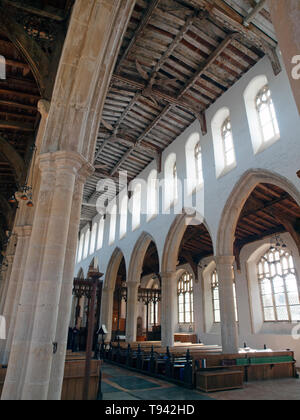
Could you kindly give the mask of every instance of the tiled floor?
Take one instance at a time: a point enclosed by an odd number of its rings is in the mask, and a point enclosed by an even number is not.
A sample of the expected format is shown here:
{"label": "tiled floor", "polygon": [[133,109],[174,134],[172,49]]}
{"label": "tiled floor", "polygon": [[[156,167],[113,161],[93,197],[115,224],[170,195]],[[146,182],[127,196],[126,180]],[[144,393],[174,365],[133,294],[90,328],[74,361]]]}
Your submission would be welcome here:
{"label": "tiled floor", "polygon": [[103,368],[102,385],[103,399],[106,400],[122,401],[127,400],[183,400],[211,400],[211,398],[207,395],[202,394],[196,391],[177,386],[171,383],[166,382],[117,367],[109,365],[104,365]]}
{"label": "tiled floor", "polygon": [[207,394],[177,386],[173,384],[117,367],[111,365],[105,364],[103,368],[102,386],[103,398],[105,400],[123,401],[128,400],[165,400],[169,401],[176,400],[300,400],[300,379],[283,379],[274,381],[256,382],[248,383],[244,384],[244,388],[240,390],[221,392]]}

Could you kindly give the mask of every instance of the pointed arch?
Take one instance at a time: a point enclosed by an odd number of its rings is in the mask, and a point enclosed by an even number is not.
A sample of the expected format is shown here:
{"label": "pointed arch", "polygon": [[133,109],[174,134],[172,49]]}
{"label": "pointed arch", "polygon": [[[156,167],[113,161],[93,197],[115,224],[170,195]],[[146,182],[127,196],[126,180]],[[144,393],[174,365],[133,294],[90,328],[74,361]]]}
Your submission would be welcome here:
{"label": "pointed arch", "polygon": [[272,184],[284,190],[300,205],[300,193],[292,183],[284,177],[276,173],[267,170],[259,169],[254,169],[246,172],[240,179],[235,186],[230,195],[223,210],[219,225],[217,240],[216,252],[217,256],[230,256],[234,255],[233,247],[234,241],[234,236],[239,216],[248,198],[259,183]]}
{"label": "pointed arch", "polygon": [[143,232],[140,236],[136,243],[131,255],[128,273],[128,282],[134,283],[139,282],[143,267],[145,255],[150,244],[152,241],[156,245],[155,241],[152,236],[148,232]]}
{"label": "pointed arch", "polygon": [[124,254],[120,248],[116,248],[113,253],[108,264],[105,277],[105,288],[109,289],[114,290],[118,271],[123,258],[124,258]]}
{"label": "pointed arch", "polygon": [[187,215],[186,213],[182,213],[176,217],[170,229],[166,238],[162,259],[161,270],[163,273],[172,272],[176,271],[178,255],[180,245],[186,230],[189,225],[194,224],[203,224],[211,236],[210,231],[206,223],[200,215],[194,216]]}

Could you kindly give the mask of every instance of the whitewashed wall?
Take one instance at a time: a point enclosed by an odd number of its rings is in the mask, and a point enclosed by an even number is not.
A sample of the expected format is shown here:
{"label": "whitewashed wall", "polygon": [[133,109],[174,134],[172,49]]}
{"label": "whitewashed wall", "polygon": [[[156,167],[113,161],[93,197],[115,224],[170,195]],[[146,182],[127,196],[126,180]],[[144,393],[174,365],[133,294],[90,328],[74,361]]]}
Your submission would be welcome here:
{"label": "whitewashed wall", "polygon": [[[214,249],[216,249],[217,234],[223,209],[234,187],[245,172],[254,169],[267,170],[286,179],[300,191],[300,181],[295,174],[300,168],[299,158],[300,154],[300,125],[299,116],[285,70],[275,78],[268,58],[264,58],[253,68],[234,86],[209,108],[207,115],[208,134],[201,136],[199,123],[195,122],[163,152],[163,165],[168,156],[172,153],[176,153],[178,178],[186,179],[187,166],[185,151],[187,142],[195,132],[199,133],[203,155],[203,172],[204,178],[203,199],[196,210],[203,215],[213,241]],[[260,153],[255,155],[253,151],[243,93],[252,79],[260,75],[265,75],[268,79],[277,116],[281,135],[280,140],[273,144],[268,148]],[[166,237],[176,215],[160,215],[148,222],[146,215],[142,214],[140,227],[133,232],[131,226],[131,214],[127,219],[127,233],[123,239],[119,240],[119,216],[117,221],[116,238],[113,244],[109,244],[109,216],[106,220],[103,245],[102,249],[98,251],[76,265],[75,276],[82,267],[86,275],[90,263],[94,256],[98,257],[100,271],[105,273],[112,253],[118,247],[123,252],[128,270],[130,260],[133,248],[143,231],[151,234],[157,247],[159,257],[161,262]],[[242,271],[236,275],[239,316],[239,323],[240,345],[245,342],[254,347],[262,347],[264,343],[277,348],[291,348],[297,352],[297,357],[300,362],[300,341],[295,341],[290,337],[289,326],[283,331],[276,328],[272,331],[254,328],[249,301],[248,282],[246,271],[246,262],[250,254],[261,244],[251,244],[242,250]],[[216,178],[215,156],[212,137],[211,122],[215,114],[223,107],[229,108],[232,126],[236,160],[236,167],[220,178]],[[197,312],[195,329],[204,342],[211,344],[220,344],[220,333],[219,328],[215,326],[209,332],[205,327],[204,293],[202,279],[196,284],[195,303],[198,308]],[[140,177],[146,180],[149,174],[156,166],[154,161],[141,173]],[[165,177],[162,171],[158,179]],[[98,215],[93,222],[100,220]],[[83,232],[90,228],[86,226]]]}

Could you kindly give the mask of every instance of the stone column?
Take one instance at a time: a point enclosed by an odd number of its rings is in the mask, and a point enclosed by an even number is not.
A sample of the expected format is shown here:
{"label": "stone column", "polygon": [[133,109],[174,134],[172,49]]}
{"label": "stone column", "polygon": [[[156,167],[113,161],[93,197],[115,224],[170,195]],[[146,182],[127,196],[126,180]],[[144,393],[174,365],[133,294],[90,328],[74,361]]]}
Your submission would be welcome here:
{"label": "stone column", "polygon": [[44,161],[39,176],[39,189],[35,196],[35,211],[32,232],[28,252],[20,300],[16,322],[14,335],[6,377],[2,393],[2,400],[20,400],[26,371],[28,353],[31,337],[33,319],[35,308],[36,298],[45,248],[45,244],[47,235],[48,222],[53,194],[53,187],[55,183],[55,172],[50,159],[47,165]]}
{"label": "stone column", "polygon": [[55,340],[57,344],[57,351],[52,360],[51,373],[47,400],[60,400],[63,382],[64,370],[66,354],[69,323],[72,307],[72,294],[74,275],[74,270],[78,238],[78,233],[79,227],[84,184],[88,175],[93,172],[93,168],[88,165],[82,169],[76,183],[71,213],[65,257],[62,284],[61,290]]}
{"label": "stone column", "polygon": [[55,165],[55,182],[51,209],[46,240],[42,267],[40,276],[34,320],[25,380],[21,398],[25,400],[43,400],[47,399],[53,356],[53,352],[56,334],[56,328],[64,270],[65,258],[71,215],[73,197],[76,177],[79,170],[85,162],[81,156],[76,153],[68,152],[58,152],[41,156],[41,169],[52,161],[52,165]]}
{"label": "stone column", "polygon": [[300,4],[299,0],[269,0],[269,6],[279,45],[285,65],[298,109],[300,114],[300,27],[299,23],[300,19]]}
{"label": "stone column", "polygon": [[216,257],[216,263],[219,282],[219,296],[220,300],[221,322],[222,346],[224,354],[233,354],[238,352],[238,332],[235,314],[234,295],[233,289],[234,277],[233,266],[234,260],[234,256],[223,256],[219,257]]}
{"label": "stone column", "polygon": [[[11,275],[14,258],[14,256],[9,254],[6,258],[7,262],[7,266],[5,278],[2,292],[3,294],[1,298],[1,310],[0,315],[4,315],[4,311],[5,309],[8,291]],[[5,341],[1,341],[0,344],[0,354],[2,355],[5,345]]]}
{"label": "stone column", "polygon": [[161,273],[161,281],[162,293],[161,300],[161,331],[162,335],[161,339],[163,348],[167,346],[172,347],[174,346],[174,338],[175,328],[177,317],[176,309],[177,307],[176,279],[176,272],[169,272],[167,273]]}
{"label": "stone column", "polygon": [[60,296],[71,211],[76,175],[81,166],[85,165],[86,161],[77,153],[69,152],[58,152],[41,155],[40,160],[40,186],[36,201],[36,206],[33,227],[28,253],[23,285],[9,364],[2,395],[2,399],[46,399],[47,397],[52,362],[53,346],[55,339],[59,300]]}
{"label": "stone column", "polygon": [[18,237],[16,249],[9,282],[6,300],[5,303],[3,313],[6,319],[7,333],[7,340],[1,355],[1,360],[3,365],[7,365],[9,357],[11,346],[15,325],[16,316],[21,292],[25,265],[27,257],[28,246],[31,233],[31,226],[17,226],[14,230]]}
{"label": "stone column", "polygon": [[126,341],[129,343],[136,341],[137,331],[137,315],[138,299],[138,290],[139,284],[136,282],[127,282],[127,303],[126,326]]}
{"label": "stone column", "polygon": [[10,279],[14,257],[16,245],[16,239],[17,239],[15,234],[13,234],[10,238],[6,253],[7,254],[5,257],[7,266],[5,272],[5,276],[3,280],[3,284],[1,293],[0,310],[0,314],[4,313],[3,312],[6,298]]}
{"label": "stone column", "polygon": [[8,268],[4,261],[4,264],[2,264],[0,276],[0,282],[1,280],[0,289],[0,313],[2,313],[3,312],[2,307],[3,307],[2,303],[4,300],[4,291],[6,282],[7,268]]}
{"label": "stone column", "polygon": [[106,326],[108,333],[105,338],[106,342],[111,340],[112,332],[112,325],[113,309],[114,289],[112,288],[104,287],[102,291],[101,307],[101,311],[100,324]]}

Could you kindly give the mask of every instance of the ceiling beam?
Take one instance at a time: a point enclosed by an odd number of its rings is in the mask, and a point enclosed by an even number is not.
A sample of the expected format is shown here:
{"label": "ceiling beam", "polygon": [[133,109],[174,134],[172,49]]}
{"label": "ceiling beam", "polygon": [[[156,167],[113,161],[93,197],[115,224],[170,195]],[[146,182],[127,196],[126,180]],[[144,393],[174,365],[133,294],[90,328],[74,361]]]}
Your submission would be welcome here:
{"label": "ceiling beam", "polygon": [[135,33],[129,44],[124,52],[117,65],[116,72],[117,73],[118,73],[123,63],[126,59],[130,53],[132,48],[136,42],[143,33],[144,30],[148,24],[151,18],[154,11],[157,7],[159,4],[160,0],[151,0],[147,9],[146,9],[142,18],[139,25],[135,31]]}
{"label": "ceiling beam", "polygon": [[250,23],[254,20],[258,13],[263,9],[266,4],[266,0],[260,0],[249,14],[245,17],[243,22],[244,26],[248,27]]}
{"label": "ceiling beam", "polygon": [[[199,69],[190,79],[181,90],[177,96],[175,100],[176,101],[172,100],[173,103],[169,103],[162,111],[157,117],[146,129],[139,137],[136,142],[136,147],[151,131],[168,113],[174,106],[180,103],[180,106],[183,107],[181,100],[184,95],[197,81],[203,74],[214,62],[223,52],[228,46],[236,36],[235,34],[229,34],[221,43],[216,49],[208,58],[204,63],[202,63]],[[125,153],[121,159],[115,166],[111,172],[111,175],[114,175],[125,161],[131,154],[134,150],[134,146]],[[194,110],[194,114],[196,112],[196,116],[202,110]],[[154,90],[152,91],[156,93],[160,94],[159,91]]]}
{"label": "ceiling beam", "polygon": [[0,129],[11,129],[19,131],[33,132],[34,130],[34,128],[32,124],[16,121],[10,121],[0,120]]}
{"label": "ceiling beam", "polygon": [[44,17],[61,22],[65,20],[67,16],[67,13],[60,9],[55,8],[45,4],[45,2],[43,2],[43,9],[37,8],[33,6],[25,4],[22,2],[14,0],[15,1],[6,0],[2,0],[3,3],[9,6],[11,6],[19,9],[39,16]]}
{"label": "ceiling beam", "polygon": [[[156,65],[151,73],[150,78],[156,73],[157,73],[180,43],[195,21],[195,20],[200,18],[204,19],[206,15],[195,10],[188,18],[186,22],[169,46]],[[120,126],[128,114],[139,99],[142,95],[143,90],[147,87],[147,84],[140,83],[138,87],[134,82],[134,87],[139,89],[139,92],[136,93],[120,117],[118,121],[115,126],[115,130],[118,130]],[[100,147],[96,155],[95,160],[96,162],[106,146],[110,140],[108,137],[103,143]],[[117,74],[111,80],[125,81],[123,77],[118,78]],[[117,68],[116,73],[118,72],[123,60],[125,59],[125,53],[122,59],[119,64]],[[167,100],[164,94],[160,98],[169,102],[173,100],[171,97]],[[145,21],[141,25],[144,29],[145,25]],[[189,105],[185,103],[185,107],[189,107]],[[159,90],[158,94],[162,93]],[[155,5],[152,3],[152,7]],[[154,94],[157,94],[156,90]]]}

